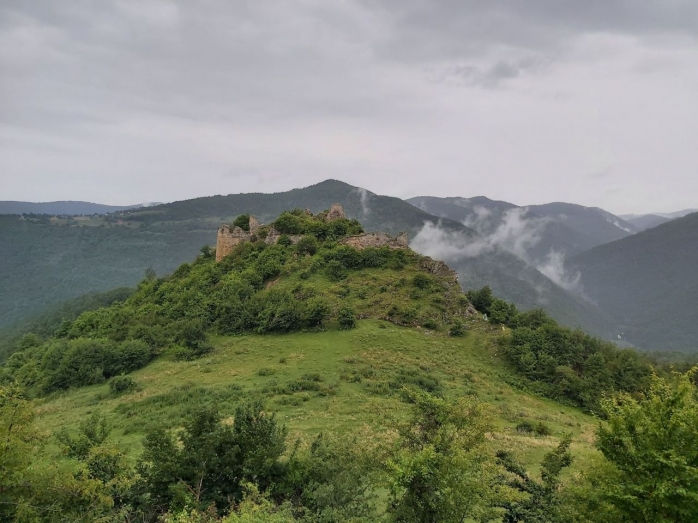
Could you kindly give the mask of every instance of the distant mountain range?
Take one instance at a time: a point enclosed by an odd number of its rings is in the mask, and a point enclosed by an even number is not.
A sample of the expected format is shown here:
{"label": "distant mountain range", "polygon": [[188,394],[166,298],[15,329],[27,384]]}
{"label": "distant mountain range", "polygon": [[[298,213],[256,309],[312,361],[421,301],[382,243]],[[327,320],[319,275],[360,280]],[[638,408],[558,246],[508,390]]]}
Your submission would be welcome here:
{"label": "distant mountain range", "polygon": [[672,350],[698,350],[698,231],[698,213],[693,213],[615,242],[600,246],[569,259],[567,269],[580,273],[580,283],[584,292],[616,325],[623,338],[639,346]]}
{"label": "distant mountain range", "polygon": [[654,213],[639,215],[634,215],[632,214],[626,215],[619,216],[632,224],[640,231],[646,230],[657,226],[672,220],[683,217],[687,215],[698,211],[698,209],[688,209],[670,213]]}
{"label": "distant mountain range", "polygon": [[146,203],[123,206],[117,206],[79,201],[32,202],[10,201],[0,201],[0,214],[37,214],[60,215],[85,215],[104,214],[137,208],[153,206],[159,203]]}
{"label": "distant mountain range", "polygon": [[[73,220],[54,220],[38,215],[20,218],[6,214],[0,217],[0,328],[82,294],[138,284],[148,266],[162,276],[195,257],[203,244],[215,245],[216,227],[244,213],[255,213],[264,223],[272,220],[283,210],[300,207],[317,212],[339,201],[349,217],[359,219],[367,230],[408,233],[414,250],[445,261],[458,272],[461,285],[467,290],[489,285],[495,293],[525,309],[542,307],[563,324],[579,327],[605,338],[621,339],[644,348],[660,349],[698,348],[698,312],[693,305],[698,286],[692,270],[698,257],[697,214],[673,220],[643,232],[637,216],[616,216],[601,209],[565,203],[554,203],[522,207],[484,197],[462,198],[416,197],[407,201],[381,195],[332,179],[312,186],[274,194],[255,193],[205,197],[142,208],[108,211],[113,214],[91,225]],[[44,208],[46,214],[91,214],[96,208],[79,206]]]}

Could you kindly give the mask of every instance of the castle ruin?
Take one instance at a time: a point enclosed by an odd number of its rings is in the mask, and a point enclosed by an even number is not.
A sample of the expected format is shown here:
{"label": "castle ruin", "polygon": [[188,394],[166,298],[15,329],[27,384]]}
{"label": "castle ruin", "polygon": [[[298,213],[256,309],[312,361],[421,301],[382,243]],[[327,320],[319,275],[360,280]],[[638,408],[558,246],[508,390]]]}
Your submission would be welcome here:
{"label": "castle ruin", "polygon": [[[256,217],[250,215],[248,232],[240,227],[224,224],[219,227],[217,235],[216,252],[216,261],[220,261],[233,251],[235,247],[243,243],[257,241],[263,238],[267,245],[276,244],[283,235],[272,226],[262,225]],[[379,232],[351,236],[341,239],[339,243],[361,250],[370,247],[387,247],[391,249],[408,249],[408,234],[402,233],[395,237]],[[328,222],[346,218],[345,211],[340,204],[336,203],[331,206],[329,210],[319,214],[318,217]],[[297,243],[303,235],[287,235],[293,244]],[[312,215],[307,209],[305,214]],[[265,235],[261,234],[263,227]]]}

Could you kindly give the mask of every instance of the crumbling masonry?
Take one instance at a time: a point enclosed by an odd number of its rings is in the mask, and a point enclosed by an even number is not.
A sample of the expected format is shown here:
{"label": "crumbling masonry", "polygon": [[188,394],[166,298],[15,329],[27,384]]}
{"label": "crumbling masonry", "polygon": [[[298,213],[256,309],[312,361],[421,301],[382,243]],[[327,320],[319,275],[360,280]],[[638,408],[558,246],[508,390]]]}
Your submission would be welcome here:
{"label": "crumbling masonry", "polygon": [[[256,217],[250,215],[249,232],[239,227],[224,224],[219,227],[217,235],[216,254],[216,261],[219,261],[232,252],[234,248],[242,243],[258,240],[257,233],[262,226]],[[384,233],[368,233],[344,238],[339,242],[360,250],[369,247],[387,247],[391,249],[408,249],[408,236],[404,233],[400,233],[396,238]],[[346,217],[343,207],[339,203],[334,203],[327,212],[321,214],[327,222],[342,219]],[[276,244],[282,235],[274,227],[270,227],[264,240],[266,244]],[[302,235],[289,235],[291,242],[295,244],[301,239]],[[311,212],[306,210],[307,215]]]}

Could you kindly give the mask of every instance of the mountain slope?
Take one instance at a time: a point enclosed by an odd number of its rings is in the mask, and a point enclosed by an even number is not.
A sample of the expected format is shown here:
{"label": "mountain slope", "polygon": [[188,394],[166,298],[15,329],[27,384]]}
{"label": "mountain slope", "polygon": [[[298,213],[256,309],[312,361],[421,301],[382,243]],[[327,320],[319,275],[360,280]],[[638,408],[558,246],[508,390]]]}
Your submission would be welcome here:
{"label": "mountain slope", "polygon": [[645,215],[627,215],[623,217],[627,222],[632,224],[639,231],[643,231],[657,226],[672,220],[672,218],[662,216],[654,214],[649,214]]}
{"label": "mountain slope", "polygon": [[561,202],[539,205],[533,205],[528,207],[532,212],[555,220],[580,233],[591,236],[598,245],[626,237],[636,232],[635,228],[630,224],[622,219],[602,209]]}
{"label": "mountain slope", "polygon": [[518,207],[507,202],[491,200],[485,197],[457,198],[416,197],[406,201],[433,215],[458,221],[470,225],[482,235],[492,238],[493,242],[513,252],[533,265],[544,264],[551,250],[567,255],[579,253],[595,245],[593,239],[559,223],[542,217],[525,208]]}
{"label": "mountain slope", "polygon": [[[396,233],[404,230],[412,239],[423,230],[426,223],[440,223],[440,230],[456,235],[458,242],[479,244],[477,232],[455,221],[439,219],[397,198],[378,195],[335,180],[329,180],[306,188],[272,194],[240,194],[200,198],[118,213],[101,227],[87,227],[52,224],[46,220],[19,220],[13,216],[0,217],[0,238],[8,248],[2,252],[3,263],[0,267],[0,292],[6,298],[0,304],[1,324],[8,324],[26,315],[38,312],[43,308],[92,291],[104,291],[114,287],[135,285],[141,278],[146,268],[152,266],[158,274],[171,272],[182,262],[193,257],[204,244],[214,245],[218,225],[222,222],[230,222],[238,215],[252,212],[263,221],[270,221],[284,210],[299,207],[318,212],[336,202],[343,204],[348,217],[358,219],[366,229]],[[474,256],[451,255],[448,260],[458,272],[464,288],[478,288],[488,284],[499,295],[523,308],[545,307],[557,319],[565,324],[577,326],[598,334],[606,334],[608,329],[604,319],[592,306],[571,295],[517,257],[495,246],[489,246]]]}
{"label": "mountain slope", "polygon": [[585,293],[619,324],[619,329],[629,341],[642,347],[669,350],[698,350],[698,272],[695,267],[698,256],[698,213],[694,213],[647,230],[636,235],[592,249],[569,260],[569,267],[580,272]]}
{"label": "mountain slope", "polygon": [[131,205],[127,206],[117,206],[78,201],[32,202],[8,201],[0,201],[0,215],[5,214],[38,214],[61,215],[83,215],[104,214],[136,208],[143,207],[144,204]]}

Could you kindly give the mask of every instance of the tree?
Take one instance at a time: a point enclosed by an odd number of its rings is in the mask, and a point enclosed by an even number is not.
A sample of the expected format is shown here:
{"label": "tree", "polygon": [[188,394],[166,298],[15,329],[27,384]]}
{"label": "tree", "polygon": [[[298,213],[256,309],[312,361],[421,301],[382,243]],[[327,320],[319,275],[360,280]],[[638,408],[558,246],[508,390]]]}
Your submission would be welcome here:
{"label": "tree", "polygon": [[401,436],[395,456],[388,462],[389,475],[389,517],[391,521],[403,523],[460,523],[470,518],[487,520],[499,490],[494,461],[485,454],[485,435],[491,427],[482,405],[472,397],[463,397],[452,403],[419,390],[406,392],[407,399],[413,403],[414,410],[411,422],[400,429]]}
{"label": "tree", "polygon": [[698,370],[697,367],[688,373],[667,379],[654,376],[645,397],[639,400],[625,393],[601,403],[609,421],[600,425],[597,431],[597,447],[614,467],[616,473],[608,481],[605,487],[609,499],[622,515],[625,522],[646,523],[672,523],[698,521],[698,390],[692,380]]}
{"label": "tree", "polygon": [[260,402],[250,402],[236,408],[233,426],[222,423],[220,414],[214,407],[198,411],[185,426],[183,433],[177,439],[163,430],[157,430],[147,435],[144,445],[144,452],[138,467],[144,482],[145,491],[149,494],[156,511],[181,510],[187,507],[205,509],[213,502],[220,513],[228,509],[233,501],[241,501],[245,483],[253,483],[266,490],[279,473],[279,459],[284,450],[286,429],[278,425],[274,416],[265,414]]}
{"label": "tree", "polygon": [[114,506],[110,493],[100,481],[91,477],[85,466],[78,466],[73,462],[58,462],[55,457],[46,455],[44,449],[45,437],[34,425],[35,414],[31,403],[25,399],[20,389],[14,386],[0,387],[0,482],[0,521],[35,522],[96,521]]}
{"label": "tree", "polygon": [[568,434],[563,439],[557,448],[546,455],[541,465],[541,473],[542,481],[537,481],[529,476],[524,467],[513,459],[511,453],[502,451],[497,454],[498,461],[514,477],[508,484],[513,488],[529,496],[525,499],[503,503],[506,512],[502,523],[564,523],[559,511],[561,500],[559,495],[560,475],[563,469],[569,467],[572,461],[569,449],[571,438]]}

